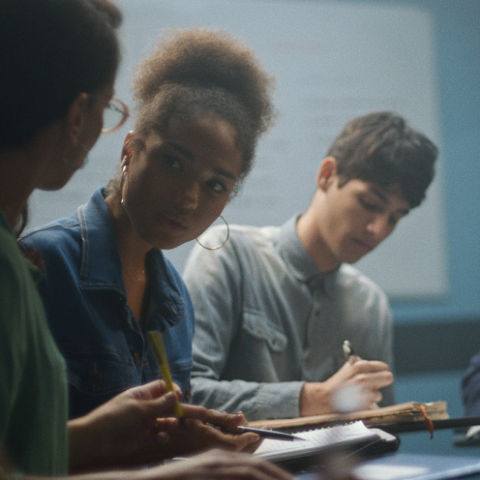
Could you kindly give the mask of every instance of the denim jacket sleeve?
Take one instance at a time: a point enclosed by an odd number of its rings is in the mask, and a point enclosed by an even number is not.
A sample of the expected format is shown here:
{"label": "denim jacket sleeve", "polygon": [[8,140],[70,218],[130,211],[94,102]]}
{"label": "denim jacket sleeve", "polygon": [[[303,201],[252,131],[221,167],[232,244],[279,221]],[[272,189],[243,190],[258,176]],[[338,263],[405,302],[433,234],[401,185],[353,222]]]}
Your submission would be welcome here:
{"label": "denim jacket sleeve", "polygon": [[[299,416],[299,397],[305,381],[278,381],[278,366],[274,366],[276,354],[281,353],[287,342],[286,334],[265,317],[255,295],[255,280],[258,272],[244,271],[251,263],[239,260],[239,256],[248,255],[249,251],[234,241],[230,241],[222,249],[215,251],[204,250],[198,245],[194,247],[186,266],[184,277],[195,307],[196,324],[193,347],[192,402],[231,413],[242,411],[250,421],[267,418],[294,417]],[[210,234],[213,238],[208,243],[223,239],[226,232],[215,228]]]}

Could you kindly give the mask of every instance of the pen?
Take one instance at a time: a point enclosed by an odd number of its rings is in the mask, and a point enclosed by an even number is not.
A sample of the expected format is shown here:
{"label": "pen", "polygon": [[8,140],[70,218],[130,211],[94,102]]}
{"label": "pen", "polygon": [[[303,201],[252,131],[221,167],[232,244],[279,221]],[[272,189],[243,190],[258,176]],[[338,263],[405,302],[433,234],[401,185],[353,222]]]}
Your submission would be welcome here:
{"label": "pen", "polygon": [[357,355],[356,355],[350,342],[351,341],[345,340],[343,344],[343,350],[346,360],[351,364],[355,363],[358,359]]}
{"label": "pen", "polygon": [[[171,375],[167,357],[162,336],[159,332],[155,331],[147,331],[147,337],[164,380],[167,388],[169,392],[174,392],[175,390]],[[177,399],[175,407],[175,415],[179,419],[181,427],[184,425],[185,415],[183,410]]]}
{"label": "pen", "polygon": [[235,428],[228,428],[221,426],[208,423],[206,424],[208,425],[221,430],[227,433],[240,434],[250,432],[258,434],[261,438],[270,438],[280,440],[285,440],[289,441],[298,440],[304,440],[303,438],[295,435],[278,431],[262,429],[245,426],[239,426]]}

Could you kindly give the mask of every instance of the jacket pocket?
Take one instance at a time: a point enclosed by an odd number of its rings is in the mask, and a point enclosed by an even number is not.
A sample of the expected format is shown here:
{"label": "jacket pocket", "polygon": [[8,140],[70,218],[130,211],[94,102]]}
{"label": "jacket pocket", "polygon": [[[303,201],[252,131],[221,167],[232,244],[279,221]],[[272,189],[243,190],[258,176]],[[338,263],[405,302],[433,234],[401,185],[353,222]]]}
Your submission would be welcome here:
{"label": "jacket pocket", "polygon": [[287,337],[285,334],[277,325],[265,318],[265,316],[259,312],[245,311],[243,317],[243,329],[249,334],[255,338],[264,341],[273,352],[282,352],[286,347],[288,342]]}
{"label": "jacket pocket", "polygon": [[98,347],[92,348],[88,346],[75,345],[63,349],[62,353],[66,361],[68,371],[70,419],[84,415],[95,408],[101,405],[119,393],[131,387],[141,385],[141,368],[132,356],[123,356],[108,347]]}
{"label": "jacket pocket", "polygon": [[63,352],[67,363],[69,383],[85,394],[96,395],[101,395],[107,393],[116,393],[124,390],[133,385],[138,384],[140,372],[132,357],[119,355],[106,349],[95,352],[85,352],[81,353],[81,347],[77,347],[72,351]]}

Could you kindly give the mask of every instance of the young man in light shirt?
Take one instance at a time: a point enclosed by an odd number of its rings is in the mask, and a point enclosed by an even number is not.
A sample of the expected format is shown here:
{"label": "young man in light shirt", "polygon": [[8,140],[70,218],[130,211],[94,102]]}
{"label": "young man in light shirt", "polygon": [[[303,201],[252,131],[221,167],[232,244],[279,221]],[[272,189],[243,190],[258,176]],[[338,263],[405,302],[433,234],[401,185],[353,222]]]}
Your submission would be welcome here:
{"label": "young man in light shirt", "polygon": [[[330,413],[335,410],[332,400],[336,392],[346,385],[358,387],[364,392],[364,406],[393,404],[393,329],[391,312],[386,294],[375,284],[351,265],[375,248],[394,231],[398,221],[421,203],[433,178],[437,148],[428,138],[408,126],[403,118],[390,112],[379,112],[352,119],[335,140],[321,164],[316,177],[316,190],[310,205],[303,214],[297,214],[280,227],[230,226],[230,239],[223,248],[213,251],[195,245],[186,266],[184,278],[193,301],[196,314],[192,376],[193,402],[228,412],[243,411],[248,420],[294,417]],[[227,236],[226,226],[207,231],[199,240],[204,245],[221,245]],[[341,346],[346,339],[351,342],[359,359],[355,362],[346,362]]]}

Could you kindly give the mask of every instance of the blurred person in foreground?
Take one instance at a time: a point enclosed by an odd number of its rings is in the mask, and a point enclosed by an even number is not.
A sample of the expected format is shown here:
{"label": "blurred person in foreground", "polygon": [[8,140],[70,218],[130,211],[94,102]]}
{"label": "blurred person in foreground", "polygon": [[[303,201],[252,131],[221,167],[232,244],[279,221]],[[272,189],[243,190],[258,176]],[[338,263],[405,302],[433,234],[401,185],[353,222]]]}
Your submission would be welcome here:
{"label": "blurred person in foreground", "polygon": [[[175,478],[290,478],[286,473],[254,456],[212,452],[184,462],[148,469],[106,472],[105,465],[116,467],[128,460],[130,465],[151,462],[160,457],[162,447],[169,439],[169,434],[157,428],[159,416],[173,427],[178,423],[173,417],[178,392],[167,393],[164,382],[160,380],[126,391],[87,415],[67,423],[68,401],[66,366],[50,332],[37,284],[42,272],[23,257],[15,237],[25,224],[28,199],[34,189],[55,190],[61,188],[84,163],[87,155],[102,131],[104,111],[110,108],[119,56],[116,30],[122,18],[118,9],[107,0],[0,0],[0,85],[0,166],[0,414],[0,447],[10,469],[1,473],[7,478],[65,477],[69,472],[103,469],[101,473],[76,476],[91,479],[128,477],[132,479]],[[204,408],[185,405],[186,417],[202,420],[212,416]]]}

